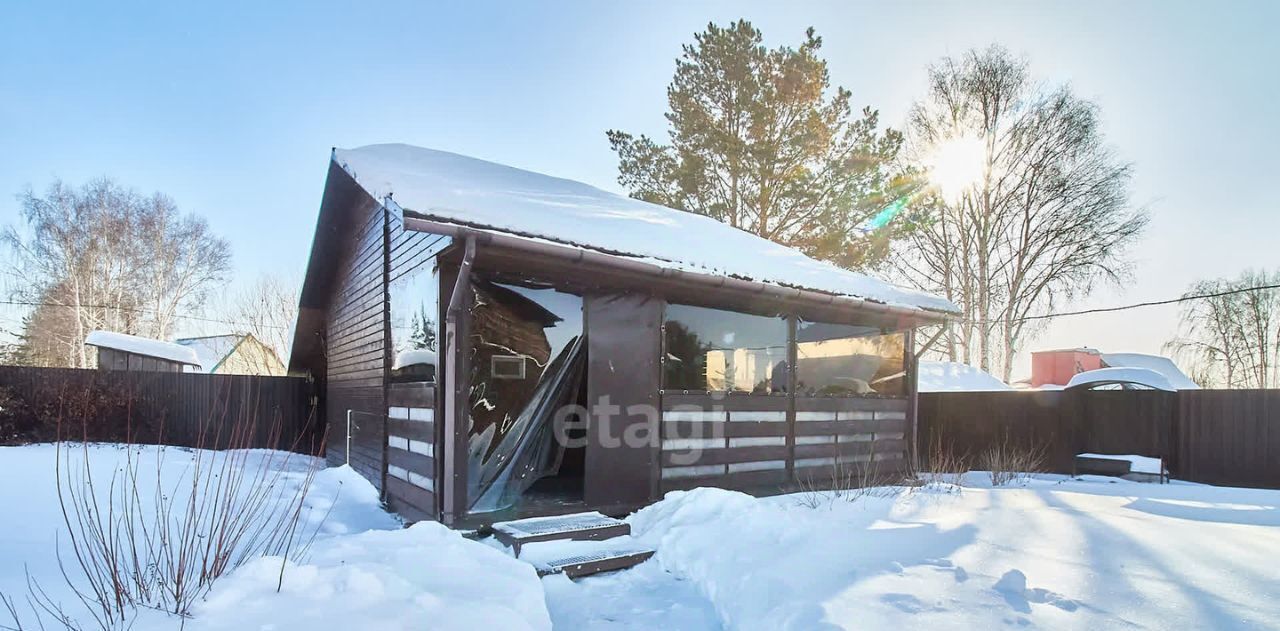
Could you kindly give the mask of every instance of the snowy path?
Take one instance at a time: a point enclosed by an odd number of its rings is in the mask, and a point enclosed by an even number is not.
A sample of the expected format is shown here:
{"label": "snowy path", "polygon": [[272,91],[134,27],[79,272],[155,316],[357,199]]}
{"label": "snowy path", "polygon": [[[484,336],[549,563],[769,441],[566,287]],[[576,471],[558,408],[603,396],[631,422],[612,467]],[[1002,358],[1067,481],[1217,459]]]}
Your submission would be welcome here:
{"label": "snowy path", "polygon": [[545,577],[543,583],[549,612],[555,629],[587,629],[648,631],[662,629],[700,631],[723,628],[710,601],[692,584],[665,571],[655,562],[649,562],[630,570],[580,579],[575,582],[561,576]]}

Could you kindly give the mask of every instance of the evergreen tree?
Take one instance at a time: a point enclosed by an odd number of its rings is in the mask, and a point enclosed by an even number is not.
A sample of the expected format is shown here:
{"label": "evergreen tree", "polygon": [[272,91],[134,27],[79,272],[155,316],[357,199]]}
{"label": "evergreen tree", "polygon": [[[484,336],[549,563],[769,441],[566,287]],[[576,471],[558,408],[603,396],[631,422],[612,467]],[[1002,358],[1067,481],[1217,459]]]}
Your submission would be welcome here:
{"label": "evergreen tree", "polygon": [[837,87],[831,95],[826,61],[817,56],[823,42],[810,27],[800,47],[763,47],[761,32],[743,19],[723,28],[710,23],[706,31],[695,35],[695,44],[685,45],[668,92],[669,145],[612,129],[606,133],[619,159],[619,181],[633,197],[706,216],[847,267],[861,267],[884,256],[888,239],[911,222],[888,222],[882,213],[899,195],[891,166],[903,141],[900,133],[889,129],[878,133],[878,112],[867,108],[855,114],[850,105],[850,91]]}
{"label": "evergreen tree", "polygon": [[418,313],[413,314],[411,324],[410,345],[413,350],[426,349],[436,351],[436,336],[434,319],[427,317],[426,307],[424,304]]}

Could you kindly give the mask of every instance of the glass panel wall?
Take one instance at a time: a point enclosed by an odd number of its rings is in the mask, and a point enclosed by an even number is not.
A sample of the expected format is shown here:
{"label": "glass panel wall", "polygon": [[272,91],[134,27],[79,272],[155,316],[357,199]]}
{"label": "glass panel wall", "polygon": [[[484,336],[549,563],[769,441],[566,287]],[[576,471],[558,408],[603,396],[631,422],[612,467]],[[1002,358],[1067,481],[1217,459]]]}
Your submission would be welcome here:
{"label": "glass panel wall", "polygon": [[392,350],[391,382],[434,382],[436,378],[437,356],[437,341],[439,337],[439,277],[434,254],[448,246],[449,238],[432,236],[433,242],[430,248],[418,256],[418,263],[405,271],[389,285],[390,301],[390,326]]}
{"label": "glass panel wall", "polygon": [[788,338],[788,326],[785,318],[760,316],[700,307],[672,304],[667,306],[664,330],[663,389],[679,390],[766,394],[786,392],[787,382],[786,366]]}
{"label": "glass panel wall", "polygon": [[797,394],[809,396],[848,396],[869,395],[906,396],[905,361],[905,333],[901,331],[883,332],[879,327],[857,326],[799,321],[797,325],[796,338],[797,353],[796,384]]}

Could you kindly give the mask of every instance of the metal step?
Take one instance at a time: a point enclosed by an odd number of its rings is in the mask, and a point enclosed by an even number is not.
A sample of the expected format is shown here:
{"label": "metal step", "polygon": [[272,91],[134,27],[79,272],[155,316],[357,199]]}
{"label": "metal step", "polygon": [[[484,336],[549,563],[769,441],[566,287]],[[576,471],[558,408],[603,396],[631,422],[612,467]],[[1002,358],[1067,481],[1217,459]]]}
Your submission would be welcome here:
{"label": "metal step", "polygon": [[630,534],[630,526],[626,522],[606,516],[597,512],[589,512],[576,514],[548,517],[541,517],[494,523],[491,528],[495,539],[512,548],[514,556],[519,556],[522,546],[531,543],[561,540],[601,540]]}
{"label": "metal step", "polygon": [[654,550],[646,548],[632,548],[598,552],[564,557],[534,564],[539,576],[563,574],[572,579],[603,572],[615,571],[632,567],[641,563],[653,556]]}

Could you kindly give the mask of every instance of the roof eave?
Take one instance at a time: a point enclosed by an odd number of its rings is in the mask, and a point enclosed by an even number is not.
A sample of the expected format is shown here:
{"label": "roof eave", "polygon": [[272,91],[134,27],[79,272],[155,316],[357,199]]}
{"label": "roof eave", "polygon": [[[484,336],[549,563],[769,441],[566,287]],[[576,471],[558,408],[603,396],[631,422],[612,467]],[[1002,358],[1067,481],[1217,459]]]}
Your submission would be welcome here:
{"label": "roof eave", "polygon": [[479,245],[492,245],[582,264],[604,267],[680,281],[688,284],[750,292],[781,300],[849,308],[907,318],[919,324],[941,324],[956,318],[960,314],[899,305],[892,305],[856,297],[794,287],[790,287],[714,274],[706,274],[666,267],[629,257],[542,240],[522,237],[479,227],[440,221],[406,209],[400,209],[388,198],[382,203],[403,212],[405,229],[446,235],[456,238],[474,236]]}

